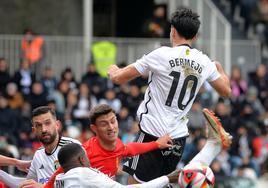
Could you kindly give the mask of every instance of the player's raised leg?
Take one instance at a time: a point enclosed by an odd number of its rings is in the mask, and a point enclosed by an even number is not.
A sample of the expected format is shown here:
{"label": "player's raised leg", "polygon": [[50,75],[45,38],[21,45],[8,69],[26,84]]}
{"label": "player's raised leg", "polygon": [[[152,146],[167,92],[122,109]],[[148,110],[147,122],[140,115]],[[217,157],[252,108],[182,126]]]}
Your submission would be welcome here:
{"label": "player's raised leg", "polygon": [[208,137],[207,141],[205,145],[202,149],[190,162],[190,163],[195,162],[200,162],[209,166],[222,149],[226,149],[231,146],[232,137],[230,134],[225,131],[218,117],[215,116],[215,114],[207,109],[203,109],[203,113],[208,123],[207,128],[208,126]]}
{"label": "player's raised leg", "polygon": [[208,139],[214,139],[219,140],[217,141],[221,143],[223,149],[225,149],[229,148],[232,142],[232,137],[229,133],[225,131],[218,117],[215,116],[215,113],[205,108],[203,110],[203,113],[205,117],[208,122]]}

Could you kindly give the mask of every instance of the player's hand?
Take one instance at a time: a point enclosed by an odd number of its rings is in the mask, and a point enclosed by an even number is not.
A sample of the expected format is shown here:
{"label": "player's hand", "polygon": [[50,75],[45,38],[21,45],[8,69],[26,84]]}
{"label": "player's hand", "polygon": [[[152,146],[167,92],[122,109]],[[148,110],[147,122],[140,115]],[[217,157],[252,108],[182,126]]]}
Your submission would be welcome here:
{"label": "player's hand", "polygon": [[219,61],[214,61],[217,69],[220,73],[223,72],[224,72],[224,70],[222,66]]}
{"label": "player's hand", "polygon": [[110,78],[119,68],[117,65],[112,65],[108,67],[108,77]]}
{"label": "player's hand", "polygon": [[178,181],[179,175],[181,171],[182,170],[177,169],[166,176],[168,177],[170,183],[177,183]]}
{"label": "player's hand", "polygon": [[26,180],[21,183],[19,187],[20,188],[42,188],[45,186],[42,184],[38,183],[35,181],[31,179],[27,180]]}
{"label": "player's hand", "polygon": [[171,137],[167,134],[157,139],[156,141],[159,145],[159,149],[163,149],[172,147],[172,141]]}
{"label": "player's hand", "polygon": [[15,166],[20,170],[26,172],[28,172],[31,164],[31,161],[17,160],[16,159]]}

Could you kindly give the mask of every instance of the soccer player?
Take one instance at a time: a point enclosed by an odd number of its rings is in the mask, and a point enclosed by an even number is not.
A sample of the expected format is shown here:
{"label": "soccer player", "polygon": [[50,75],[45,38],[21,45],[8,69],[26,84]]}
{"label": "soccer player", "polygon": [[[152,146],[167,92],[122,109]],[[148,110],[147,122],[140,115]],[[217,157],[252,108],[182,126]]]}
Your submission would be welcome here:
{"label": "soccer player", "polygon": [[31,164],[31,161],[17,160],[19,159],[3,156],[4,155],[0,155],[0,166],[7,166],[11,165],[15,166],[20,170],[26,172],[28,172],[29,168]]}
{"label": "soccer player", "polygon": [[74,142],[80,144],[79,141],[69,138],[65,137],[61,137],[58,132],[61,125],[60,121],[56,117],[55,111],[49,107],[45,106],[41,106],[33,110],[31,120],[32,118],[32,129],[36,136],[40,141],[43,145],[43,147],[36,151],[33,158],[29,171],[26,178],[16,178],[2,172],[0,174],[1,179],[10,187],[19,187],[19,183],[22,188],[32,187],[36,187],[40,186],[48,181],[50,177],[59,166],[57,155],[61,147],[66,144]]}
{"label": "soccer player", "polygon": [[[163,46],[142,57],[134,63],[122,68],[120,68],[115,65],[110,66],[108,70],[108,74],[111,80],[117,84],[123,84],[141,75],[145,76],[148,75],[148,87],[144,96],[144,100],[140,105],[137,112],[141,131],[137,142],[146,142],[154,140],[165,134],[169,134],[173,140],[173,148],[167,151],[158,150],[137,156],[131,159],[124,165],[123,170],[130,174],[129,183],[144,182],[169,173],[175,169],[181,157],[188,134],[187,121],[188,123],[187,115],[200,88],[206,80],[222,97],[229,97],[231,94],[230,82],[220,63],[209,59],[209,57],[191,46],[195,40],[200,26],[199,16],[191,10],[186,8],[181,8],[172,15],[171,22],[170,39],[172,47]],[[218,123],[214,121],[209,123],[216,131],[216,137],[209,139],[205,147],[210,155],[201,156],[202,160],[208,165],[220,151],[222,147],[228,147],[231,143],[229,136]],[[209,113],[205,112],[205,115]]]}
{"label": "soccer player", "polygon": [[59,162],[65,173],[57,175],[56,180],[54,186],[56,188],[68,188],[73,187],[88,188],[92,187],[99,188],[121,188],[125,187],[132,188],[130,187],[141,188],[161,188],[165,186],[170,182],[173,183],[177,182],[179,174],[179,171],[176,171],[166,176],[163,176],[156,179],[143,184],[133,185],[122,185],[115,181],[110,178],[106,175],[96,169],[90,167],[90,162],[83,148],[79,144],[72,143],[61,148],[58,155]]}
{"label": "soccer player", "polygon": [[[162,136],[158,140],[146,143],[136,143],[136,142],[125,144],[118,138],[118,123],[115,112],[109,105],[104,104],[100,104],[91,109],[90,114],[91,129],[96,133],[96,136],[91,138],[82,145],[86,151],[88,157],[91,162],[91,167],[98,169],[102,172],[107,175],[111,178],[114,178],[118,170],[118,166],[121,159],[125,157],[132,156],[154,150],[168,148],[172,147],[171,138],[167,135]],[[45,186],[45,188],[49,188],[53,187],[55,176],[60,173],[64,171],[60,167],[54,174],[53,176]]]}

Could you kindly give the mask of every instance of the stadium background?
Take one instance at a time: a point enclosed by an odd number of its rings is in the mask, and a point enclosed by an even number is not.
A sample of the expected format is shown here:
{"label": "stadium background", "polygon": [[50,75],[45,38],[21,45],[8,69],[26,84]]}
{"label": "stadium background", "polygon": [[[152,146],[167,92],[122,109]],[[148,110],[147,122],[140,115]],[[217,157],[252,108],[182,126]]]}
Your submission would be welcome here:
{"label": "stadium background", "polygon": [[[268,163],[268,102],[267,46],[266,9],[258,11],[258,7],[267,7],[267,1],[261,0],[143,0],[130,1],[118,0],[67,0],[63,1],[43,0],[1,0],[0,5],[0,51],[1,61],[0,80],[1,84],[0,107],[0,143],[1,153],[23,159],[31,159],[33,152],[40,145],[31,133],[30,116],[31,109],[39,105],[48,104],[55,107],[59,116],[63,123],[63,134],[77,137],[82,141],[92,135],[88,128],[88,122],[84,115],[88,113],[88,109],[99,103],[108,103],[117,110],[120,128],[120,137],[126,142],[133,140],[137,131],[137,123],[134,118],[137,107],[143,96],[146,80],[142,78],[120,87],[112,84],[104,77],[99,76],[92,63],[97,61],[91,47],[99,41],[110,41],[114,46],[116,56],[110,56],[108,62],[123,65],[133,62],[139,57],[164,44],[169,46],[168,31],[157,34],[149,28],[148,22],[156,21],[165,31],[170,13],[180,6],[189,6],[200,14],[202,25],[200,31],[200,39],[195,45],[214,59],[220,60],[229,74],[232,81],[233,96],[230,100],[219,99],[207,84],[202,89],[189,114],[191,134],[189,138],[182,162],[178,166],[182,165],[188,162],[204,143],[203,130],[205,122],[201,112],[202,107],[212,108],[222,120],[223,126],[234,135],[234,143],[231,149],[227,151],[223,151],[213,163],[212,168],[215,173],[218,187],[252,187],[256,180],[267,179]],[[30,70],[34,73],[32,82],[25,86],[15,76],[22,65],[21,59],[23,55],[21,46],[26,28],[33,30],[35,34],[43,39],[42,58],[30,66]],[[166,12],[162,18],[152,18],[154,9],[159,6],[163,7]],[[6,170],[13,174],[23,175],[10,166]],[[126,182],[124,173],[119,173],[117,181]],[[87,97],[87,107],[82,105],[83,95]],[[92,36],[87,34],[86,25],[90,28]],[[92,26],[84,21],[92,18]],[[24,87],[28,87],[29,93],[25,92]],[[12,91],[16,86],[18,91]],[[16,84],[7,84],[9,81]],[[93,17],[87,17],[89,13]]]}

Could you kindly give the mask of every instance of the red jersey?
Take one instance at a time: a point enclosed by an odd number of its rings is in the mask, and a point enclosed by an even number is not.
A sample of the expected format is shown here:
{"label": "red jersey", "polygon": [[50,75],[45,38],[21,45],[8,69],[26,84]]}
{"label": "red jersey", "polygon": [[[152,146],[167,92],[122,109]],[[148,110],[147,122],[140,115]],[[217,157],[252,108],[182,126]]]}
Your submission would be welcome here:
{"label": "red jersey", "polygon": [[110,151],[103,148],[101,146],[99,142],[97,137],[93,137],[86,142],[82,144],[87,153],[88,159],[89,157],[91,167],[97,168],[97,169],[111,177],[115,176],[118,170],[119,163],[122,158],[139,154],[158,148],[158,144],[155,142],[151,142],[145,145],[140,143],[135,143],[123,144],[123,142],[118,138],[117,137],[116,143],[116,147],[115,149]]}
{"label": "red jersey", "polygon": [[[92,137],[87,141],[83,143],[83,146],[86,151],[88,157],[90,162],[90,166],[97,169],[111,177],[115,176],[118,170],[118,166],[121,159],[125,157],[132,156],[145,153],[159,148],[159,144],[158,143],[154,141],[146,143],[138,143],[134,142],[126,144],[122,144],[124,143],[118,138],[117,137],[116,144],[116,148],[113,150],[107,150],[101,147],[97,137]],[[53,175],[45,186],[44,188],[51,188],[54,186],[54,182],[56,175],[63,172],[63,168],[58,168],[58,169]]]}

